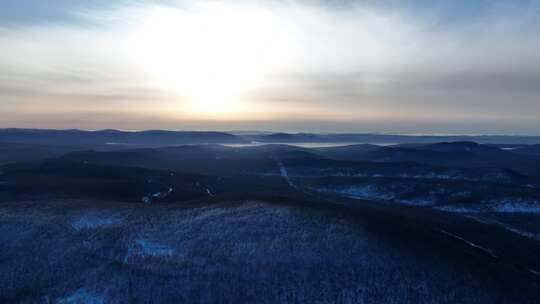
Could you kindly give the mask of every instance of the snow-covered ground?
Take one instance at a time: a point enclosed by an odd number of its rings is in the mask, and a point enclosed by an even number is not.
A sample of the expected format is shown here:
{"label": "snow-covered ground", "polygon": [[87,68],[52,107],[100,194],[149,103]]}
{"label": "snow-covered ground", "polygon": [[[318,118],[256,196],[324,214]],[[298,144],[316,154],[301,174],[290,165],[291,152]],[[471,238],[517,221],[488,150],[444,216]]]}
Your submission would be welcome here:
{"label": "snow-covered ground", "polygon": [[158,257],[156,258],[165,257],[171,257],[174,253],[174,249],[164,244],[159,243],[158,241],[146,239],[136,239],[131,243],[129,245],[123,262],[128,262],[133,259],[137,257]]}
{"label": "snow-covered ground", "polygon": [[82,215],[73,220],[71,225],[75,230],[79,231],[85,229],[94,229],[96,228],[110,226],[121,223],[122,219],[108,215],[103,216],[92,214]]}
{"label": "snow-covered ground", "polygon": [[534,199],[515,197],[506,197],[504,198],[492,199],[484,200],[474,204],[459,204],[435,207],[437,209],[443,211],[461,213],[479,213],[484,212],[507,213],[517,213],[540,214],[540,202]]}
{"label": "snow-covered ground", "polygon": [[[468,270],[459,269],[428,252],[418,254],[417,249],[394,245],[386,238],[374,233],[360,222],[307,208],[282,206],[261,202],[241,202],[193,207],[166,205],[149,205],[128,203],[56,201],[52,202],[0,204],[0,270],[0,300],[6,303],[252,303],[462,303],[474,298],[480,303],[496,303],[501,297],[499,291]],[[77,218],[81,227],[95,227],[76,230],[71,227]],[[122,218],[120,222],[103,221],[111,218]]]}
{"label": "snow-covered ground", "polygon": [[540,230],[537,225],[531,225],[531,223],[536,223],[540,222],[540,202],[533,199],[523,198],[502,198],[486,200],[473,204],[459,204],[434,207],[438,210],[453,213],[460,213],[467,217],[486,224],[492,224],[497,225],[522,236],[532,239],[540,241]]}
{"label": "snow-covered ground", "polygon": [[382,200],[391,200],[395,198],[395,194],[386,192],[381,192],[375,184],[366,184],[368,185],[363,185],[344,187],[326,187],[310,188],[311,192],[312,191],[327,193],[334,193],[353,198],[361,199]]}
{"label": "snow-covered ground", "polygon": [[89,292],[83,289],[78,289],[72,294],[67,296],[67,297],[59,299],[56,303],[61,304],[102,304],[106,303],[104,298],[100,295]]}
{"label": "snow-covered ground", "polygon": [[323,176],[330,177],[345,177],[368,178],[396,178],[426,180],[447,180],[456,181],[487,182],[510,183],[514,182],[514,176],[500,169],[495,168],[491,169],[485,168],[479,172],[474,172],[465,170],[453,169],[442,169],[438,171],[417,170],[411,167],[410,170],[398,169],[388,171],[386,170],[379,171],[372,169],[366,169],[359,167],[335,167],[323,168],[301,167],[295,167],[289,171],[288,175],[292,177],[319,177]]}
{"label": "snow-covered ground", "polygon": [[330,187],[312,187],[308,190],[323,193],[335,194],[355,199],[361,199],[379,201],[391,202],[405,205],[418,206],[431,206],[437,202],[430,196],[420,196],[408,198],[399,198],[397,194],[385,189],[381,189],[377,184],[365,184],[365,185]]}
{"label": "snow-covered ground", "polygon": [[495,212],[508,213],[531,213],[540,214],[540,203],[539,201],[527,198],[502,198],[498,199],[493,199],[482,203],[488,205],[491,210]]}

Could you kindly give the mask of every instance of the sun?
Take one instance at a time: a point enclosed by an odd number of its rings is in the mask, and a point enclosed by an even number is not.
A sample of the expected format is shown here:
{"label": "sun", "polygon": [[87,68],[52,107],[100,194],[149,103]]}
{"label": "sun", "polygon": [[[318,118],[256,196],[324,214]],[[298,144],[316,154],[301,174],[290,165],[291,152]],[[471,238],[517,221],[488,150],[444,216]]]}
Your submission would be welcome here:
{"label": "sun", "polygon": [[182,97],[181,111],[197,114],[221,115],[244,111],[246,105],[240,100],[243,93],[256,88],[263,83],[265,75],[276,69],[287,61],[289,43],[286,31],[280,28],[279,22],[271,12],[257,7],[235,6],[229,4],[210,2],[186,9],[167,7],[156,7],[147,11],[141,23],[131,38],[134,58],[137,62],[159,87],[171,90]]}

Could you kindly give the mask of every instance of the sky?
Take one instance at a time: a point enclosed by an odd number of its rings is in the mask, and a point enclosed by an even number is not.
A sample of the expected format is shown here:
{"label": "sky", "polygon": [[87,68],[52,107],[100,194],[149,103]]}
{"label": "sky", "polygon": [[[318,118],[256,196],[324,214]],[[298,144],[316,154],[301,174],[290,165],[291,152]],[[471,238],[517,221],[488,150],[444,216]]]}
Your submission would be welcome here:
{"label": "sky", "polygon": [[0,0],[0,127],[105,129],[110,128],[130,130],[155,129],[193,130],[265,130],[299,132],[363,132],[433,134],[507,134],[540,135],[540,1],[456,0],[309,1],[275,0],[258,1],[106,0]]}

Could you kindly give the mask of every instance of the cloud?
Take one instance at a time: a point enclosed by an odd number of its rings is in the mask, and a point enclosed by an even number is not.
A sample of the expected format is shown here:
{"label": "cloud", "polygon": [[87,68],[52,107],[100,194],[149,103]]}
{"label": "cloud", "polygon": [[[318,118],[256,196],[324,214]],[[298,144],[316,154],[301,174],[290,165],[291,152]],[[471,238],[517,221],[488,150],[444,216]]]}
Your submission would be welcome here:
{"label": "cloud", "polygon": [[23,0],[3,0],[1,5],[0,16],[0,24],[7,26],[13,26],[39,24],[48,24],[52,23],[69,24],[78,24],[84,21],[80,18],[79,14],[90,10],[101,9],[120,4],[126,1],[92,0],[94,1],[76,0],[49,0],[45,1]]}
{"label": "cloud", "polygon": [[416,111],[418,116],[439,114],[448,117],[457,115],[489,113],[492,117],[509,116],[518,121],[527,113],[540,113],[540,105],[537,101],[540,91],[540,55],[537,51],[540,41],[530,29],[540,28],[538,10],[519,11],[514,7],[501,6],[492,8],[488,14],[465,20],[459,24],[441,25],[437,18],[414,18],[406,12],[395,11],[387,12],[371,8],[366,11],[363,7],[341,11],[319,10],[312,18],[326,21],[318,23],[303,20],[301,16],[292,19],[291,27],[310,24],[310,37],[315,38],[304,45],[306,57],[293,69],[274,76],[279,86],[262,93],[263,98],[288,101],[295,98],[284,97],[282,92],[292,92],[298,96],[305,92],[313,104],[330,104],[346,106],[348,112],[369,109],[391,110],[405,114]]}
{"label": "cloud", "polygon": [[[162,118],[155,120],[155,128],[196,119],[183,111],[189,92],[184,92],[182,84],[163,86],[163,72],[168,66],[175,79],[189,79],[191,75],[203,79],[213,72],[204,62],[228,61],[219,75],[225,76],[235,66],[253,66],[263,60],[268,64],[245,70],[247,76],[258,79],[256,84],[238,85],[238,101],[246,113],[235,113],[239,121],[250,115],[264,121],[275,121],[275,126],[299,126],[294,121],[326,121],[325,128],[349,128],[361,131],[367,120],[378,127],[385,124],[417,131],[411,121],[435,123],[437,119],[474,129],[502,129],[478,126],[508,126],[510,132],[540,132],[540,124],[533,119],[540,114],[540,38],[537,34],[540,27],[540,4],[534,1],[434,1],[427,5],[422,1],[188,1],[136,1],[98,2],[55,0],[46,4],[7,0],[0,18],[0,78],[0,102],[13,113],[43,109],[47,104],[83,112],[91,109],[121,114],[123,107],[142,114],[150,106]],[[204,16],[188,24],[192,29],[175,31],[176,22],[164,24],[170,27],[159,42],[165,50],[160,61],[160,54],[154,50],[146,60],[160,62],[160,70],[151,72],[139,57],[146,41],[133,42],[150,12],[163,11],[170,12],[169,17]],[[186,53],[191,48],[183,43],[204,40],[206,32],[194,26],[199,19],[208,22],[216,7],[232,13],[240,28],[261,29],[259,33],[244,31],[237,35],[226,31],[227,39],[209,44],[213,49],[201,51],[210,57],[191,58],[201,52]],[[239,49],[226,44],[233,40],[245,53],[241,56],[229,55]],[[184,35],[193,35],[193,40],[186,40]],[[254,12],[265,18],[253,18]],[[418,128],[426,128],[426,124],[418,123]]]}

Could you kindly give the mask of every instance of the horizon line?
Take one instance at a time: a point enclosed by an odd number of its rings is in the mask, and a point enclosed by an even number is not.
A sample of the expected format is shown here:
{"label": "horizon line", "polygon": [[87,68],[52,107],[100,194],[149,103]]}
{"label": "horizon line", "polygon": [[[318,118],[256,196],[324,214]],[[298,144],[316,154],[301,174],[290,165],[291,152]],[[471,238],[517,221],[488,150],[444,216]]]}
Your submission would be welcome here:
{"label": "horizon line", "polygon": [[357,132],[353,131],[349,132],[299,132],[295,131],[263,130],[218,130],[214,129],[202,130],[178,129],[141,129],[137,130],[133,129],[118,129],[114,128],[96,129],[70,128],[36,128],[14,127],[10,127],[6,128],[0,128],[0,131],[12,130],[45,131],[69,131],[92,132],[96,132],[111,131],[129,133],[136,133],[156,131],[171,132],[186,132],[203,133],[207,132],[226,133],[232,135],[237,135],[234,133],[246,133],[248,136],[250,132],[257,133],[267,133],[268,135],[277,134],[302,135],[302,134],[309,135],[366,135],[389,136],[420,137],[523,137],[527,138],[540,137],[540,134],[533,135],[515,134],[484,134],[480,133],[476,134],[444,133],[431,133],[421,132],[423,133],[413,132]]}

